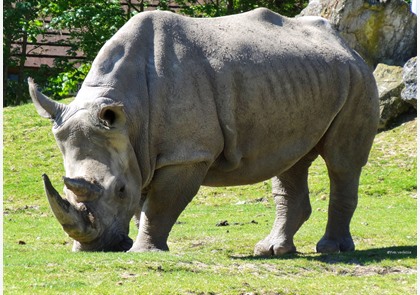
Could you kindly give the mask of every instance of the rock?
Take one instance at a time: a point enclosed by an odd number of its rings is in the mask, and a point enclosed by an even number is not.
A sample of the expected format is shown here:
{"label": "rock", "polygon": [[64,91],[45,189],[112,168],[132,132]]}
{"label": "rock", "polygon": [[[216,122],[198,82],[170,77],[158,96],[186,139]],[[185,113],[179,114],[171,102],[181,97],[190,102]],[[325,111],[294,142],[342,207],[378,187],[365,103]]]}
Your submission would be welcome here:
{"label": "rock", "polygon": [[409,103],[417,109],[417,57],[413,57],[404,65],[402,78],[405,86],[404,87],[401,93],[401,98],[408,103]]}
{"label": "rock", "polygon": [[329,20],[332,25],[336,28],[352,48],[356,50],[366,61],[373,69],[379,63],[403,66],[406,61],[416,55],[417,31],[417,16],[411,12],[410,7],[405,1],[399,0],[311,0],[306,8],[301,12],[299,16],[306,16],[310,15],[321,16]]}
{"label": "rock", "polygon": [[395,119],[402,114],[408,111],[410,105],[402,100],[400,95],[404,85],[402,78],[402,67],[396,66],[390,66],[383,64],[379,64],[376,68],[373,74],[374,74],[378,88],[380,104],[380,120],[378,128],[380,130],[385,129],[391,121]]}

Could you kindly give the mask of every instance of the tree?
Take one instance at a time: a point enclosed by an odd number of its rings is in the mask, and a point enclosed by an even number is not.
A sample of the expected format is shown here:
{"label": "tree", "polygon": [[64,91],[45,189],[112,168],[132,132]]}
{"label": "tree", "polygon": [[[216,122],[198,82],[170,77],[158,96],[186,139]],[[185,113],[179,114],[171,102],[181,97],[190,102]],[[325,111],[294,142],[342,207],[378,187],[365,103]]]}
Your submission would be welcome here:
{"label": "tree", "polygon": [[[3,5],[3,57],[4,63],[3,67],[4,105],[18,104],[27,100],[28,96],[24,95],[26,88],[24,79],[29,74],[24,67],[27,56],[27,45],[36,41],[37,36],[42,35],[51,30],[69,32],[70,37],[66,44],[70,46],[67,55],[76,57],[78,53],[82,53],[84,57],[83,63],[77,60],[70,62],[66,59],[56,59],[53,69],[45,67],[41,68],[40,72],[31,74],[40,77],[36,80],[51,94],[58,96],[64,96],[76,91],[79,83],[83,80],[89,69],[90,64],[103,44],[126,22],[129,17],[122,8],[118,0],[97,0],[93,2],[77,0],[70,1],[58,0],[49,1],[45,0],[36,0],[18,1],[4,0]],[[13,82],[8,80],[7,72],[10,67],[18,67],[18,80]],[[44,73],[52,74],[51,78],[45,79]]]}
{"label": "tree", "polygon": [[42,10],[43,17],[52,17],[47,29],[58,30],[68,30],[71,37],[70,42],[73,46],[68,53],[75,56],[77,51],[82,51],[88,61],[92,61],[101,47],[128,19],[128,17],[123,10],[118,0],[108,1],[110,0],[96,0],[89,4],[85,1],[79,0],[68,1],[60,0],[54,1],[46,1],[46,5]]}
{"label": "tree", "polygon": [[[27,54],[27,43],[35,40],[38,35],[42,33],[42,24],[37,18],[37,1],[33,0],[27,1],[15,1],[5,0],[3,3],[3,86],[3,98],[8,97],[9,99],[5,101],[5,105],[10,104],[19,104],[25,100],[23,95],[24,89],[24,66]],[[8,76],[8,69],[13,66],[18,68],[18,79],[12,83],[9,83]],[[13,45],[18,44],[18,46]]]}
{"label": "tree", "polygon": [[265,7],[286,16],[295,16],[308,4],[309,0],[205,0],[204,2],[196,0],[175,0],[181,7],[181,13],[191,16],[198,17],[211,17],[227,15],[245,12],[260,7]]}
{"label": "tree", "polygon": [[66,1],[62,0],[46,1],[42,11],[42,16],[52,18],[47,27],[49,30],[62,31],[69,31],[70,37],[67,43],[72,47],[67,51],[68,55],[76,57],[78,52],[83,54],[84,58],[83,62],[76,60],[73,62],[57,59],[54,66],[62,71],[56,76],[50,78],[46,90],[51,92],[59,96],[64,96],[75,92],[90,68],[91,63],[104,43],[127,21],[130,16],[125,13],[118,0],[97,0],[90,3],[80,0]]}

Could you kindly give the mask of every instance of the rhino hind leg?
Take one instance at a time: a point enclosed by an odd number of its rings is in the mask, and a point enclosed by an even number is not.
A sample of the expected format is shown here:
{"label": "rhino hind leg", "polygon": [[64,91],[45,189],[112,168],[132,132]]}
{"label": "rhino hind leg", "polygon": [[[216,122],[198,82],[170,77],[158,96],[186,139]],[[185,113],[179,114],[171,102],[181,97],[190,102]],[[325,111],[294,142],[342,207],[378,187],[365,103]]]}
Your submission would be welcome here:
{"label": "rhino hind leg", "polygon": [[318,243],[315,250],[320,253],[328,253],[354,251],[354,243],[350,231],[350,222],[354,212],[356,210],[358,197],[357,192],[359,177],[358,175],[342,174],[341,173],[329,172],[331,185],[330,201],[328,208],[328,220],[326,229],[324,235]]}
{"label": "rhino hind leg", "polygon": [[139,230],[137,238],[129,252],[168,251],[167,239],[172,228],[181,213],[197,193],[208,169],[208,165],[204,162],[187,165],[177,165],[164,167],[157,170],[144,201],[139,217],[138,226]]}
{"label": "rhino hind leg", "polygon": [[[320,154],[325,160],[330,181],[330,193],[328,211],[328,219],[325,234],[317,244],[316,251],[320,253],[328,253],[354,251],[355,247],[350,231],[350,223],[357,206],[359,181],[362,169],[366,162],[371,145],[371,138],[373,141],[373,136],[364,143],[360,142],[361,137],[370,138],[359,133],[360,137],[349,136],[355,140],[352,143],[342,138],[326,138],[324,146],[321,150]],[[347,129],[347,133],[352,133],[352,129]],[[354,133],[362,132],[360,128],[359,131],[354,131]]]}
{"label": "rhino hind leg", "polygon": [[317,148],[326,163],[330,181],[330,195],[328,211],[328,219],[325,234],[318,243],[316,247],[317,252],[324,253],[354,251],[355,247],[350,231],[350,222],[358,202],[358,188],[362,167],[366,164],[373,141],[376,134],[378,121],[378,100],[375,88],[361,87],[360,83],[365,83],[365,79],[358,84],[353,80],[355,90],[360,88],[364,91],[350,97],[339,114],[332,123]]}
{"label": "rhino hind leg", "polygon": [[350,231],[350,222],[357,206],[358,194],[358,187],[360,172],[355,171],[352,173],[337,173],[331,170],[329,171],[330,181],[330,198],[328,212],[328,219],[325,234],[317,244],[316,251],[320,253],[328,253],[354,251],[355,247]]}
{"label": "rhino hind leg", "polygon": [[309,219],[311,212],[311,207],[309,197],[308,180],[308,170],[311,164],[316,158],[318,154],[314,149],[288,170],[280,175],[272,179],[272,191],[276,206],[276,217],[270,234],[256,245],[254,251],[254,255],[259,256],[276,256],[296,252],[296,248],[292,238],[305,221]]}

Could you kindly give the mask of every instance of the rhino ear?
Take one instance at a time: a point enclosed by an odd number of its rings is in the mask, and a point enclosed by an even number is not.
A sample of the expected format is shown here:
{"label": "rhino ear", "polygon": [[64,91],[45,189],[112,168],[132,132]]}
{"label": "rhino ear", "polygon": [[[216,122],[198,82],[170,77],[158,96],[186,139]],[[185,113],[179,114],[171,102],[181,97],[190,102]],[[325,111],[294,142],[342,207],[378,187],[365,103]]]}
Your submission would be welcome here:
{"label": "rhino ear", "polygon": [[28,78],[29,90],[30,95],[36,109],[39,115],[45,118],[56,119],[63,112],[66,107],[65,105],[58,103],[50,99],[46,96],[37,90],[37,86],[32,78]]}
{"label": "rhino ear", "polygon": [[126,121],[126,116],[124,110],[124,108],[122,104],[114,104],[110,105],[106,105],[102,107],[98,115],[100,121],[103,126],[107,128],[114,128],[124,126]]}

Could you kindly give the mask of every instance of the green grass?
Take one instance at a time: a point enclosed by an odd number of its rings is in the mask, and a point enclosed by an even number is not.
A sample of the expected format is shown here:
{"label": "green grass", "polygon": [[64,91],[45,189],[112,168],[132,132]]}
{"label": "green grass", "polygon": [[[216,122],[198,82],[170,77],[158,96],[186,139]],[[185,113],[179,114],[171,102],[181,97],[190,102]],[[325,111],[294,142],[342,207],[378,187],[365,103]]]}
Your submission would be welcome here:
{"label": "green grass", "polygon": [[[328,180],[322,160],[317,159],[310,171],[310,184],[313,213],[297,234],[295,240],[299,253],[278,258],[256,258],[252,256],[254,245],[270,231],[274,216],[274,205],[270,195],[271,185],[269,181],[250,186],[222,188],[202,188],[194,200],[180,217],[170,236],[168,253],[71,253],[71,240],[62,230],[48,206],[41,179],[42,173],[48,173],[53,183],[58,187],[64,174],[61,155],[55,143],[48,120],[39,118],[32,104],[4,109],[4,194],[3,198],[4,216],[4,294],[141,294],[416,294],[417,237],[416,226],[416,119],[392,130],[378,134],[370,158],[361,178],[359,205],[352,222],[352,231],[357,251],[343,254],[323,255],[314,253],[314,246],[324,232],[327,217],[328,195]],[[229,226],[215,226],[221,220],[228,220]],[[137,231],[132,225],[131,237],[135,237]]]}

